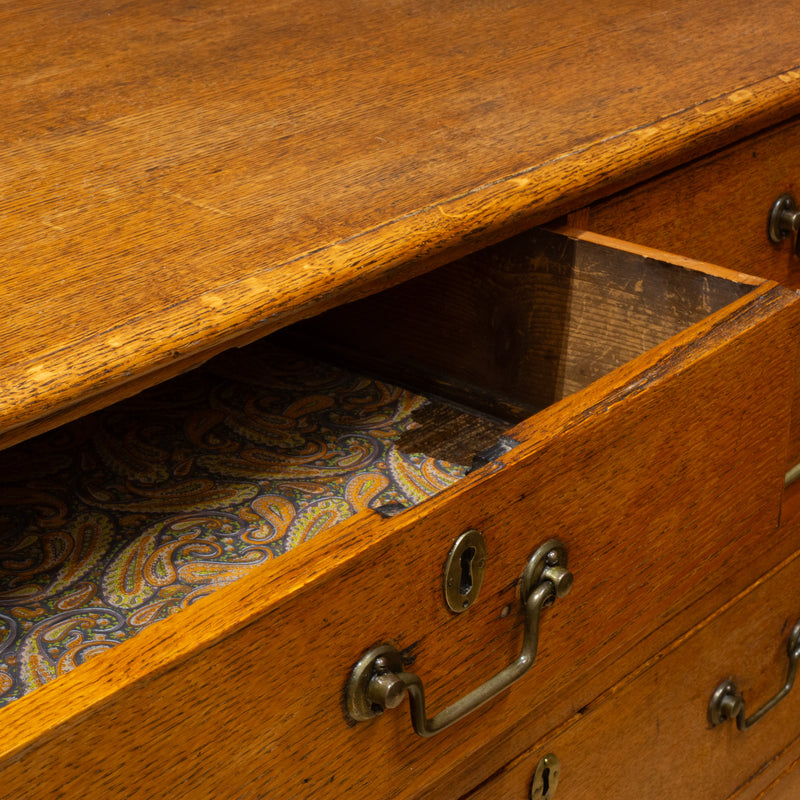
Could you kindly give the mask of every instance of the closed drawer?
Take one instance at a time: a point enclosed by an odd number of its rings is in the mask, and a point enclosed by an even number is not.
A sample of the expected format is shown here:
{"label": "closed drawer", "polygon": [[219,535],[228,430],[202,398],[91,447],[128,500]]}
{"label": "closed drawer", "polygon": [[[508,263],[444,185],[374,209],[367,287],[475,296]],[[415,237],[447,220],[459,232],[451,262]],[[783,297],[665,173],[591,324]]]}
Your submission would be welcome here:
{"label": "closed drawer", "polygon": [[794,762],[765,792],[762,796],[765,800],[793,800],[800,795],[800,760]]}
{"label": "closed drawer", "polygon": [[688,256],[775,280],[792,288],[800,287],[800,260],[793,252],[792,241],[788,238],[780,244],[771,243],[767,234],[767,222],[772,203],[786,192],[800,199],[800,123],[797,118],[685,165],[575,213],[575,222],[597,232]]}
{"label": "closed drawer", "polygon": [[[796,553],[789,561],[660,654],[574,718],[564,730],[540,742],[468,798],[472,800],[502,798],[528,800],[537,761],[552,751],[560,761],[560,778],[553,798],[614,798],[700,797],[709,799],[756,795],[746,790],[748,782],[797,737],[800,693],[796,688],[752,727],[741,733],[731,720],[712,728],[707,719],[707,708],[712,692],[721,681],[732,678],[742,692],[750,716],[778,692],[788,672],[787,641],[791,628],[800,618],[800,558]],[[774,786],[775,797],[794,796],[777,790],[782,782],[790,788],[797,779],[791,772]]]}
{"label": "closed drawer", "polygon": [[[365,510],[4,708],[0,730],[1,792],[6,797],[83,797],[89,789],[130,797],[190,797],[415,797],[444,781],[446,795],[457,797],[463,781],[478,780],[575,711],[791,552],[792,534],[778,526],[794,364],[785,354],[793,347],[798,305],[795,295],[772,284],[594,237],[535,231],[318,323],[304,334],[369,365],[509,420],[505,452],[427,501],[390,518]],[[354,663],[374,644],[392,643],[424,682],[432,714],[498,672],[518,654],[522,625],[516,588],[524,563],[539,544],[555,536],[565,544],[576,583],[572,593],[544,613],[537,664],[518,684],[452,728],[427,741],[412,734],[405,705],[366,723],[352,723],[343,710],[344,689]],[[442,567],[455,538],[470,527],[483,531],[488,551],[486,577],[477,602],[463,614],[450,613],[442,600]],[[384,338],[392,343],[393,359],[385,359]],[[381,325],[363,329],[371,314]]]}
{"label": "closed drawer", "polygon": [[[771,242],[767,234],[769,212],[780,195],[789,194],[800,202],[800,122],[796,118],[602,201],[571,215],[572,222],[600,233],[721,265],[774,280],[790,288],[800,288],[800,259],[795,253],[794,236],[776,244]],[[800,462],[800,384],[798,380],[798,394],[794,402],[797,411],[793,415],[793,431],[786,459],[787,470]]]}

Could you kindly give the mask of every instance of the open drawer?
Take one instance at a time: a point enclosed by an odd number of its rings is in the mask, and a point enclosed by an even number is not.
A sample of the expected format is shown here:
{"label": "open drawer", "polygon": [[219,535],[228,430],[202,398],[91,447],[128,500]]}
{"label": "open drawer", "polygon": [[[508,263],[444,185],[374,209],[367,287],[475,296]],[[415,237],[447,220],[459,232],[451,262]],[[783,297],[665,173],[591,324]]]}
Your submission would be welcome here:
{"label": "open drawer", "polygon": [[[434,410],[448,397],[457,410],[422,416],[410,449],[463,464],[447,446],[469,429],[479,455],[472,470],[439,464],[442,490],[420,503],[394,501],[396,515],[365,509],[229,583],[3,708],[0,732],[0,796],[16,798],[97,794],[131,797],[415,797],[440,781],[443,796],[456,796],[497,768],[509,747],[516,752],[714,609],[792,551],[789,532],[777,528],[796,364],[797,297],[772,283],[578,232],[532,231],[384,293],[330,313],[280,337],[332,351],[363,369],[435,395]],[[514,686],[432,740],[413,735],[405,704],[364,723],[349,719],[344,694],[353,667],[368,648],[390,643],[423,682],[432,714],[496,674],[518,655],[522,630],[518,583],[530,554],[553,537],[563,542],[576,583],[571,593],[543,612],[539,653],[533,668]],[[470,529],[481,530],[487,546],[486,573],[477,602],[455,615],[442,600],[443,565],[456,537]],[[215,417],[201,414],[192,421],[213,437]],[[262,429],[257,438],[274,461],[274,436]],[[46,469],[26,490],[45,490]]]}

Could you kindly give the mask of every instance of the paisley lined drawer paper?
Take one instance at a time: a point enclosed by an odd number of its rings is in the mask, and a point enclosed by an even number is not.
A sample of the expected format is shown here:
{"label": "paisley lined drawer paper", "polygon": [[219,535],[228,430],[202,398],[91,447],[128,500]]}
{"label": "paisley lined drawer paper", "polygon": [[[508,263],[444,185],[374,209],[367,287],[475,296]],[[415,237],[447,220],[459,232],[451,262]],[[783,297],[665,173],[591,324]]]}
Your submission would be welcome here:
{"label": "paisley lined drawer paper", "polygon": [[396,449],[392,442],[414,425],[410,413],[427,402],[417,394],[294,354],[265,340],[242,351],[233,351],[180,378],[0,454],[0,706],[10,702],[192,602],[360,510],[396,502],[410,506],[448,486],[464,474],[464,468]]}

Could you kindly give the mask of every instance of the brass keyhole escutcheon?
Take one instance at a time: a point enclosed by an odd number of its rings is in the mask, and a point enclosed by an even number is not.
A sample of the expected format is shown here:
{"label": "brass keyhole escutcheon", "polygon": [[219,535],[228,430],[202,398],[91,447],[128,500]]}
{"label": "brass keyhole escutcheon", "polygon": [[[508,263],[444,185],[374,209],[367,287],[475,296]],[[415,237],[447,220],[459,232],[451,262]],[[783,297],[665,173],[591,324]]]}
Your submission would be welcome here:
{"label": "brass keyhole escutcheon", "polygon": [[560,775],[561,766],[558,758],[552,752],[542,758],[538,764],[532,782],[530,796],[531,800],[551,800],[554,798]]}
{"label": "brass keyhole escutcheon", "polygon": [[455,613],[461,613],[469,608],[476,600],[485,574],[487,552],[484,538],[480,531],[471,529],[459,536],[449,553],[444,568],[443,588],[445,601],[449,609]]}

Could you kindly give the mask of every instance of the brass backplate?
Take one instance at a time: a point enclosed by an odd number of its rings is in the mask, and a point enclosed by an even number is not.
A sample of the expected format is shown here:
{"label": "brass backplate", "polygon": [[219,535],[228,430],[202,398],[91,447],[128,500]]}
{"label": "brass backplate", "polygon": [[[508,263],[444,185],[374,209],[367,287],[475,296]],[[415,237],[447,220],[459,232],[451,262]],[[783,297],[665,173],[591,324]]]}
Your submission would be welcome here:
{"label": "brass backplate", "polygon": [[480,531],[472,529],[460,535],[451,549],[444,567],[443,589],[445,602],[449,609],[455,613],[461,613],[469,608],[476,600],[484,578],[487,560],[487,551],[484,538]]}
{"label": "brass backplate", "polygon": [[552,800],[555,796],[560,774],[561,766],[559,760],[554,753],[550,753],[542,758],[538,764],[532,781],[530,795],[531,800]]}

